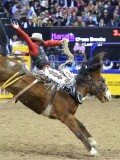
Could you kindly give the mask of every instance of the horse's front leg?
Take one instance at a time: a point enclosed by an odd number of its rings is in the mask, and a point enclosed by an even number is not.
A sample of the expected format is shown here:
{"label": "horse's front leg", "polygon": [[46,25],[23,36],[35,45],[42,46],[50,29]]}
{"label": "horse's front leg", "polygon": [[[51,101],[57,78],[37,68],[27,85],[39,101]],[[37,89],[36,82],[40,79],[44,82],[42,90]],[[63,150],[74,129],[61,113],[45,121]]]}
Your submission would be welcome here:
{"label": "horse's front leg", "polygon": [[99,154],[98,153],[94,148],[94,147],[91,146],[83,133],[80,129],[80,128],[77,122],[76,121],[75,117],[73,116],[75,115],[70,114],[68,115],[64,117],[65,116],[61,116],[60,115],[59,120],[65,124],[67,124],[65,125],[69,127],[69,128],[77,137],[79,139],[82,141],[86,148],[90,153],[91,156],[95,156]]}
{"label": "horse's front leg", "polygon": [[78,124],[81,130],[85,136],[92,147],[97,147],[97,143],[92,136],[88,131],[84,125],[77,119],[76,120],[76,121]]}

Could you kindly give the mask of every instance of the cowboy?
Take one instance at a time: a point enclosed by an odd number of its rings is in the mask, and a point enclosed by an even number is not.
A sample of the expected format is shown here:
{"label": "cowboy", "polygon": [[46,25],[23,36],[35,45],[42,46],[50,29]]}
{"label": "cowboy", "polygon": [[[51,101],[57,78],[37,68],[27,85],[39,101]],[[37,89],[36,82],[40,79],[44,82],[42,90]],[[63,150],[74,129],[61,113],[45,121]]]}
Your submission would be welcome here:
{"label": "cowboy", "polygon": [[53,80],[54,81],[58,83],[64,83],[64,85],[67,81],[68,83],[68,78],[66,77],[58,71],[54,69],[53,70],[50,66],[50,63],[43,47],[48,47],[46,46],[52,47],[62,45],[64,43],[64,39],[62,40],[50,40],[44,41],[42,37],[42,34],[40,33],[34,33],[33,32],[32,37],[30,37],[20,28],[18,23],[14,22],[12,22],[13,29],[14,28],[15,28],[17,32],[21,37],[22,38],[25,40],[29,48],[29,53],[36,67],[40,70],[42,70],[45,75],[46,76]]}

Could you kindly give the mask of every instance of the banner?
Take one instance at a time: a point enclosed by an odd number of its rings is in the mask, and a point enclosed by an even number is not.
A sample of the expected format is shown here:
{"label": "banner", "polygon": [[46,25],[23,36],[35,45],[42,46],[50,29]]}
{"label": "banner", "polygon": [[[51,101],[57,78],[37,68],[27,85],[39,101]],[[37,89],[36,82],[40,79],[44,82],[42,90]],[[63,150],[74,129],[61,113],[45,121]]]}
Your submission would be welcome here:
{"label": "banner", "polygon": [[112,95],[120,95],[120,74],[102,74],[102,76],[106,79],[106,83]]}

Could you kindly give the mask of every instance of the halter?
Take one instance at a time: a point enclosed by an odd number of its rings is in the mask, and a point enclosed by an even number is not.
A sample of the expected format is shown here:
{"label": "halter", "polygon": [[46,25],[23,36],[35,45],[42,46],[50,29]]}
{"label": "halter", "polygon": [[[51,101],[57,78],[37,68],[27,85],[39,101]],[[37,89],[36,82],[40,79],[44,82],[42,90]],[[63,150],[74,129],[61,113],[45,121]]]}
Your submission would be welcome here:
{"label": "halter", "polygon": [[106,92],[108,89],[108,88],[105,84],[105,86],[104,88],[101,84],[101,87],[96,84],[97,81],[100,81],[104,83],[105,81],[105,79],[101,77],[99,80],[95,81],[94,82],[94,78],[93,80],[90,75],[88,75],[90,82],[91,80],[92,85],[94,85],[97,91],[96,94],[97,92],[96,96],[97,95],[102,92]]}
{"label": "halter", "polygon": [[[79,82],[85,84],[85,82],[91,84],[92,86],[91,85],[91,89],[93,85],[94,87],[95,85],[96,91],[97,89],[96,95],[97,95],[102,92],[106,92],[108,89],[108,87],[107,86],[103,87],[101,84],[101,87],[97,85],[97,81],[105,82],[105,79],[101,77],[102,78],[96,81],[95,82],[93,78],[91,78],[91,76],[87,73],[84,75],[80,74],[79,77],[81,81]],[[86,77],[88,78],[85,78]]]}

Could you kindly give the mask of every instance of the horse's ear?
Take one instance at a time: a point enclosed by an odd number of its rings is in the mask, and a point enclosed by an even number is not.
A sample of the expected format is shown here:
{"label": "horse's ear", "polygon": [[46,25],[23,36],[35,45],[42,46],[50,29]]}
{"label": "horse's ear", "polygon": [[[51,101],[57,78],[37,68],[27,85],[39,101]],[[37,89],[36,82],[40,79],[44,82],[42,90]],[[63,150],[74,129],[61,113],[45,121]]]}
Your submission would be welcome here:
{"label": "horse's ear", "polygon": [[98,64],[101,63],[102,65],[102,60],[104,60],[108,58],[108,54],[106,52],[102,52],[100,53],[99,53],[91,59],[90,58],[87,62],[87,66],[90,66],[96,64],[94,63]]}
{"label": "horse's ear", "polygon": [[87,68],[86,67],[87,72],[90,72],[101,71],[102,67],[102,66],[101,62],[100,64],[95,64]]}

